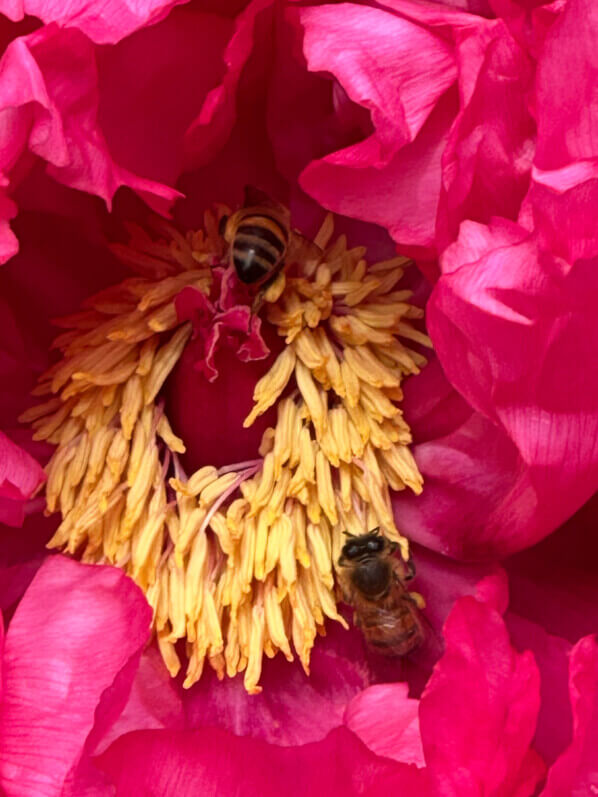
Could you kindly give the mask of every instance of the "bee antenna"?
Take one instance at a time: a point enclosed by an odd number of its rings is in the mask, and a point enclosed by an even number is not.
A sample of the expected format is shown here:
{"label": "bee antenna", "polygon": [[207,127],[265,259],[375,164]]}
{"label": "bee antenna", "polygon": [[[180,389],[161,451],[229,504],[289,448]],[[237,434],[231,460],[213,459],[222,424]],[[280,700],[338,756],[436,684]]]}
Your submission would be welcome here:
{"label": "bee antenna", "polygon": [[356,536],[346,530],[342,532],[345,536],[352,538]]}

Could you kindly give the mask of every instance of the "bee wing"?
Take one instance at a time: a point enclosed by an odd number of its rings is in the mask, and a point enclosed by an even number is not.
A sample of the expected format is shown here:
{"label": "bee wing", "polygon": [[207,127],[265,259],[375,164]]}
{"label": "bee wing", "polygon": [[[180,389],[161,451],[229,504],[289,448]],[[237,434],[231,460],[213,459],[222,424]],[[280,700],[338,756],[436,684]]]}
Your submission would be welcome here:
{"label": "bee wing", "polygon": [[323,260],[323,251],[318,245],[304,236],[299,231],[292,229],[287,250],[286,257],[287,262],[300,262],[312,265],[314,269]]}
{"label": "bee wing", "polygon": [[256,187],[251,185],[246,185],[244,191],[244,207],[256,207],[276,209],[278,211],[286,211],[286,208],[280,203],[270,197],[267,193]]}

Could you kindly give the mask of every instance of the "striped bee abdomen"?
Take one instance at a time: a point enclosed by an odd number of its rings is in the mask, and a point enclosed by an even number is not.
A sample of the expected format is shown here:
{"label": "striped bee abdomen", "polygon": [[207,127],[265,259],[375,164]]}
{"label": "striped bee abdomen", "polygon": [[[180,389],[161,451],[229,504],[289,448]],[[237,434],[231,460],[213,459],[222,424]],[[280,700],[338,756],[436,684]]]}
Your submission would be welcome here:
{"label": "striped bee abdomen", "polygon": [[255,283],[263,280],[269,275],[273,275],[282,267],[288,241],[288,231],[284,224],[269,214],[256,213],[254,209],[239,219],[235,230],[232,245],[232,260],[238,276],[241,281],[248,284]]}

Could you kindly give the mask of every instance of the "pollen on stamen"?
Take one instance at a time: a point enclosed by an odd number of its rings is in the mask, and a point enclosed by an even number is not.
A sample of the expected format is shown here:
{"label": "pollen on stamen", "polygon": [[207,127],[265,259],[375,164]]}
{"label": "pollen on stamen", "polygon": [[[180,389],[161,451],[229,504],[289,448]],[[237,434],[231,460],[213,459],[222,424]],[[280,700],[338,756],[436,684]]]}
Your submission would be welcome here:
{"label": "pollen on stamen", "polygon": [[410,450],[411,434],[400,409],[403,378],[419,372],[426,359],[408,344],[430,345],[428,337],[410,323],[424,313],[409,303],[411,292],[396,288],[410,262],[402,256],[368,266],[364,247],[348,248],[344,235],[333,241],[333,219],[328,215],[314,240],[323,254],[299,256],[264,294],[263,323],[271,325],[286,344],[256,385],[244,427],[274,407],[277,421],[265,431],[254,458],[218,468],[208,461],[193,473],[186,473],[180,459],[187,447],[172,427],[160,395],[192,334],[192,323],[180,317],[175,301],[182,291],[197,291],[209,312],[230,273],[218,222],[229,210],[218,205],[205,215],[203,228],[183,235],[164,220],[154,220],[149,231],[130,224],[130,243],[112,249],[137,275],[90,298],[82,310],[56,322],[64,331],[54,340],[61,359],[42,376],[34,393],[44,401],[23,413],[21,420],[32,425],[35,438],[57,445],[47,466],[46,513],[60,512],[61,522],[48,545],[88,562],[118,565],[145,591],[153,610],[153,629],[166,666],[174,677],[181,668],[179,640],[186,645],[186,688],[197,682],[207,663],[221,678],[242,674],[248,693],[259,693],[263,658],[281,653],[289,662],[297,657],[308,674],[311,648],[329,620],[348,626],[338,609],[337,566],[344,530],[356,535],[376,526],[397,543],[405,561],[409,556],[408,540],[395,525],[389,491],[422,491],[422,479]]}

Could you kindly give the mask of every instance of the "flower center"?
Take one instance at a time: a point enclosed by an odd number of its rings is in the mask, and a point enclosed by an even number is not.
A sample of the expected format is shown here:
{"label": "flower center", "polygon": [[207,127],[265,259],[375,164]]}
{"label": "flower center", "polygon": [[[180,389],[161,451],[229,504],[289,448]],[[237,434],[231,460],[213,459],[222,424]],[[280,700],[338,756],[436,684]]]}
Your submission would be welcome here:
{"label": "flower center", "polygon": [[[368,266],[363,247],[348,249],[344,235],[332,242],[332,218],[328,216],[315,239],[322,257],[300,256],[266,291],[265,323],[250,314],[247,297],[232,268],[228,268],[218,221],[224,210],[206,214],[204,229],[182,235],[160,219],[151,235],[134,227],[130,244],[113,250],[140,275],[91,297],[82,311],[57,322],[67,330],[54,341],[62,357],[42,378],[34,393],[50,397],[21,416],[35,427],[35,437],[58,446],[47,467],[46,512],[60,511],[63,520],[49,544],[89,562],[113,564],[124,569],[145,592],[154,611],[153,624],[162,655],[173,676],[181,667],[175,644],[184,638],[188,661],[185,687],[199,680],[206,660],[221,677],[243,672],[246,690],[258,693],[263,655],[298,656],[307,673],[315,635],[323,632],[326,617],[347,626],[337,609],[336,574],[344,530],[356,535],[378,526],[408,560],[408,542],[395,526],[388,490],[422,490],[422,479],[409,448],[412,436],[399,408],[402,378],[417,372],[426,360],[399,339],[430,345],[429,340],[409,323],[423,312],[409,304],[410,291],[396,289],[408,259],[400,257]],[[204,407],[209,427],[191,440],[182,409],[190,399],[196,404],[195,423],[201,427]],[[244,419],[235,374],[253,382],[253,407]],[[242,435],[247,429],[241,450],[223,442]],[[191,396],[184,372],[193,374],[194,392]],[[166,380],[182,357],[181,364],[166,388]]]}

